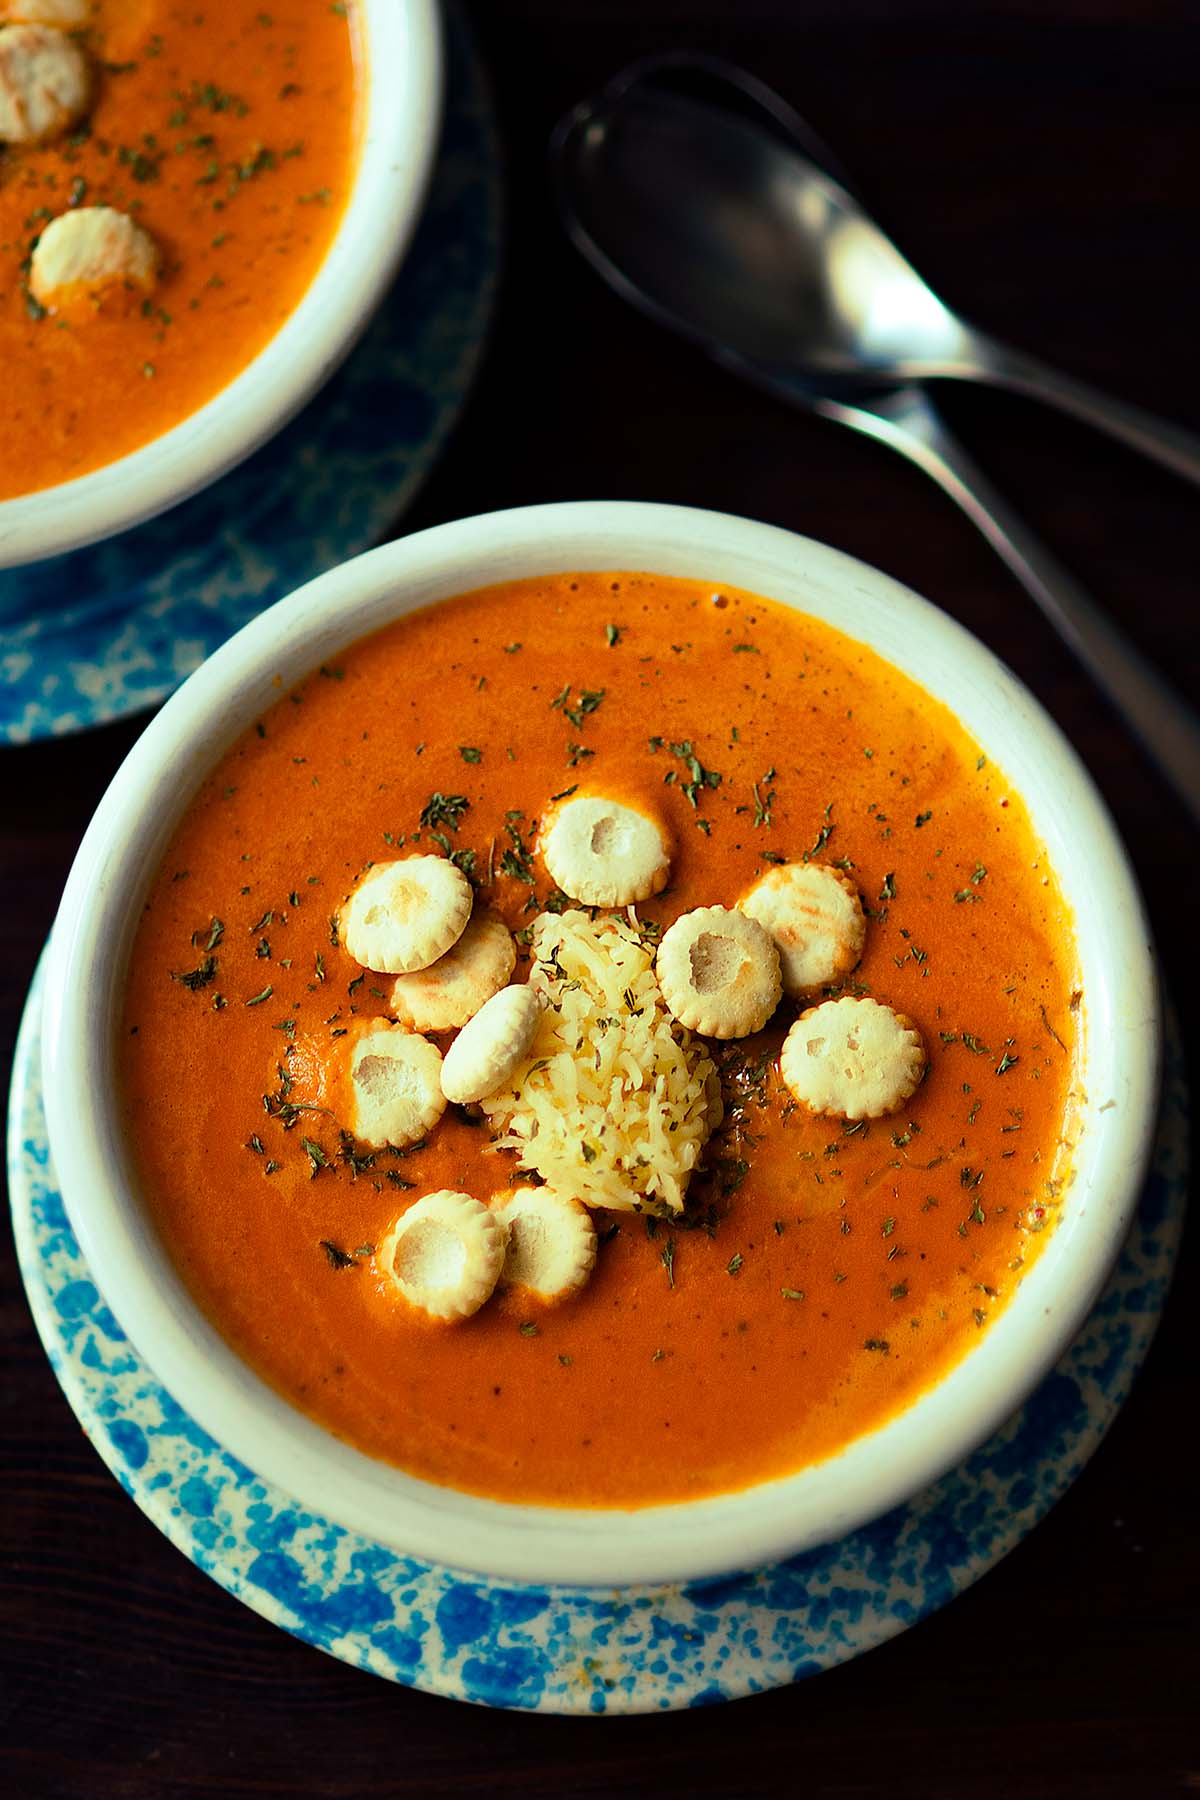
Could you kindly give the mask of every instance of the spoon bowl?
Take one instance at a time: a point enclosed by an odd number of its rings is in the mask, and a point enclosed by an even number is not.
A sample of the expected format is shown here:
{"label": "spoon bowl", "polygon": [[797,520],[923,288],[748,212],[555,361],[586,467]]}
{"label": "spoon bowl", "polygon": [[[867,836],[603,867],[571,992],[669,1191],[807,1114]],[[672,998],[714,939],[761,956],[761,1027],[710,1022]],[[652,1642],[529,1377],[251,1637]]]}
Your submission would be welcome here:
{"label": "spoon bowl", "polygon": [[551,144],[563,220],[578,248],[627,299],[715,355],[810,384],[881,386],[949,377],[997,384],[1053,404],[1200,485],[1200,440],[1181,428],[1106,396],[969,326],[943,303],[862,207],[836,160],[799,116],[764,83],[720,59],[682,54],[637,62],[561,121]]}
{"label": "spoon bowl", "polygon": [[874,383],[917,372],[946,372],[966,362],[970,335],[845,189],[765,125],[650,80],[613,86],[565,120],[556,141],[556,161],[570,200],[568,223],[576,242],[629,297],[686,336],[764,367]]}

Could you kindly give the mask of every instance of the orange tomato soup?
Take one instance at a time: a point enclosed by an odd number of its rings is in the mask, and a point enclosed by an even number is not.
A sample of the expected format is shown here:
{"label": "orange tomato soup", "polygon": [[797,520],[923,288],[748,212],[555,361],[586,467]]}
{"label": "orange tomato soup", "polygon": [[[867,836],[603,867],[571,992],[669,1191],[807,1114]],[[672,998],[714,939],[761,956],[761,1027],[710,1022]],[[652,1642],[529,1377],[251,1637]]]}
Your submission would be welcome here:
{"label": "orange tomato soup", "polygon": [[[873,652],[823,624],[748,594],[643,574],[579,574],[495,586],[411,615],[350,649],[281,699],[226,755],[190,806],[150,887],[132,955],[118,1063],[130,1133],[150,1209],[192,1293],[229,1341],[279,1392],[340,1436],[429,1480],[493,1496],[574,1506],[657,1503],[728,1490],[794,1471],[888,1420],[972,1347],[1019,1285],[1068,1177],[1080,1016],[1070,918],[1019,797],[945,709]],[[403,1207],[431,1189],[461,1189],[486,1201],[514,1180],[514,1154],[490,1149],[488,1127],[452,1106],[422,1148],[364,1159],[340,1140],[337,1121],[309,1112],[290,1130],[272,1100],[298,1043],[326,1043],[354,1017],[385,1015],[391,980],[363,973],[340,946],[331,919],[368,862],[439,847],[419,819],[433,794],[461,799],[441,833],[519,936],[552,890],[535,848],[538,813],[572,785],[631,801],[662,820],[674,840],[670,888],[637,911],[661,929],[685,909],[733,901],[773,859],[818,858],[852,875],[869,910],[865,955],[843,990],[883,999],[916,1021],[930,1053],[927,1077],[898,1116],[855,1125],[805,1113],[782,1087],[776,1058],[794,1003],[753,1039],[715,1046],[727,1109],[679,1220],[598,1214],[602,1249],[590,1284],[557,1307],[502,1289],[470,1320],[439,1326],[394,1296],[371,1254]],[[689,799],[691,756],[711,775]]]}
{"label": "orange tomato soup", "polygon": [[[351,7],[314,0],[98,0],[83,39],[94,72],[94,99],[78,128],[50,142],[0,147],[0,359],[4,367],[5,403],[0,419],[0,500],[84,474],[139,447],[181,421],[225,387],[277,332],[307,289],[334,235],[352,178],[357,144],[356,80]],[[161,278],[149,295],[111,295],[94,308],[45,311],[29,291],[29,260],[48,221],[74,207],[103,205],[126,212],[153,237],[161,257]]]}

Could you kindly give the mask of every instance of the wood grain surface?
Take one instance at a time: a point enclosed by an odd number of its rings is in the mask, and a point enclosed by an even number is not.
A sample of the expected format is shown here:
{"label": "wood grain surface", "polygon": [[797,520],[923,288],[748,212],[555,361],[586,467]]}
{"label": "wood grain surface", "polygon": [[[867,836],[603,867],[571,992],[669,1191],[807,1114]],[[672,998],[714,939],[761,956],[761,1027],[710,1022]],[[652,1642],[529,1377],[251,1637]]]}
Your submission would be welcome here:
{"label": "wood grain surface", "polygon": [[[1161,0],[1017,0],[982,7],[967,0],[612,0],[475,0],[471,10],[494,82],[507,166],[507,246],[497,321],[478,386],[439,469],[399,530],[506,505],[563,498],[638,497],[729,509],[813,534],[882,567],[943,605],[1007,660],[1067,730],[1107,796],[1146,888],[1169,989],[1186,1020],[1196,1082],[1197,841],[1168,794],[1023,593],[946,499],[890,453],[751,392],[619,305],[561,240],[545,183],[544,144],[557,113],[637,53],[685,44],[731,55],[780,86],[835,148],[909,255],[952,303],[994,332],[1084,378],[1200,429],[1195,248],[1200,160],[1200,11]],[[796,1688],[691,1715],[579,1722],[486,1713],[389,1686],[296,1642],[239,1605],[171,1548],[112,1481],[71,1417],[35,1337],[7,1239],[0,1302],[4,1472],[0,1495],[4,1628],[0,1792],[34,1800],[162,1800],[173,1796],[610,1795],[1020,1796],[1145,1800],[1200,1790],[1197,1627],[1200,1552],[1189,1451],[1195,1412],[1195,1253],[1185,1256],[1162,1331],[1132,1398],[1096,1459],[1048,1520],[990,1576],[936,1617],[859,1661]],[[1001,489],[1193,702],[1200,700],[1200,498],[1195,490],[1030,403],[983,392],[944,392],[945,413]],[[142,720],[57,743],[0,752],[0,1054],[9,1054],[29,979],[83,826]]]}

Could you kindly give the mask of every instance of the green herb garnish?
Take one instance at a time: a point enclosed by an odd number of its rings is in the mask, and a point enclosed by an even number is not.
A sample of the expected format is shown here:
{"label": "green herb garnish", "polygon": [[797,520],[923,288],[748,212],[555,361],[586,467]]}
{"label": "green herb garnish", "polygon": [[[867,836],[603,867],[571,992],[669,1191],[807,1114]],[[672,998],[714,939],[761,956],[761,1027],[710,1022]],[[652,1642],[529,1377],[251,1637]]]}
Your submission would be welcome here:
{"label": "green herb garnish", "polygon": [[304,1150],[310,1162],[310,1179],[314,1178],[322,1170],[330,1166],[330,1161],[323,1149],[316,1141],[305,1136],[301,1141]]}
{"label": "green herb garnish", "polygon": [[180,983],[191,991],[196,991],[208,985],[214,978],[217,967],[216,958],[210,955],[205,958],[195,969],[181,973],[170,971],[171,979]]}
{"label": "green herb garnish", "polygon": [[471,804],[464,795],[446,795],[436,792],[430,796],[420,814],[420,824],[428,829],[445,823],[451,830],[457,830],[464,814]]}
{"label": "green herb garnish", "polygon": [[[698,806],[700,797],[706,789],[716,789],[723,779],[719,772],[705,768],[696,755],[691,740],[684,740],[668,745],[671,753],[685,763],[688,772],[689,780],[680,784],[685,796],[694,809]],[[665,780],[671,784],[675,779],[675,771],[669,771]],[[662,743],[661,739],[650,739],[651,748],[655,749]]]}
{"label": "green herb garnish", "polygon": [[817,836],[811,848],[803,853],[803,859],[805,863],[820,853],[828,843],[835,826],[831,819],[832,807],[832,802],[825,807],[825,822],[818,831]]}

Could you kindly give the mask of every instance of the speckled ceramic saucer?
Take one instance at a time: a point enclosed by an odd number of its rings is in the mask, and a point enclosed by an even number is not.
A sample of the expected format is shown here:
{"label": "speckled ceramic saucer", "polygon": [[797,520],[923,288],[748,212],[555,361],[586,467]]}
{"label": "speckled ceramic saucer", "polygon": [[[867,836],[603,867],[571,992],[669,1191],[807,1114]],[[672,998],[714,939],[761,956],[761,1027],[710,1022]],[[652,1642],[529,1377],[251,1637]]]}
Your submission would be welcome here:
{"label": "speckled ceramic saucer", "polygon": [[116,538],[43,563],[0,572],[0,745],[76,732],[157,704],[233,632],[274,601],[369,546],[395,520],[430,468],[468,391],[490,315],[499,230],[499,171],[487,88],[466,27],[453,6],[447,10],[447,98],[442,140],[425,213],[397,281],[363,339],[340,370],[289,426],[246,462],[183,505]]}
{"label": "speckled ceramic saucer", "polygon": [[177,1548],[220,1584],[272,1622],[353,1665],[435,1693],[495,1706],[558,1713],[625,1713],[706,1704],[785,1684],[847,1661],[939,1608],[985,1573],[1043,1517],[1091,1457],[1127,1395],[1160,1316],[1182,1227],[1186,1189],[1187,1121],[1182,1055],[1172,1043],[1153,1167],[1127,1247],[1104,1295],[1071,1350],[1010,1423],[965,1463],[915,1500],[839,1542],[778,1565],[705,1583],[612,1590],[548,1589],[468,1578],[400,1555],[301,1510],[228,1454],[181,1410],[137,1356],[98,1293],[70,1230],[49,1159],[40,1091],[40,975],[31,990],[16,1055],[9,1124],[8,1162],[18,1253],[31,1308],[54,1370],[81,1424],[120,1483]]}

